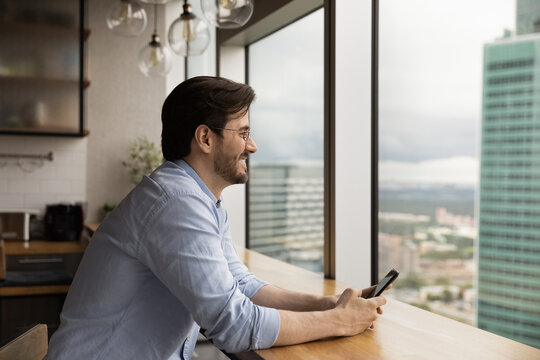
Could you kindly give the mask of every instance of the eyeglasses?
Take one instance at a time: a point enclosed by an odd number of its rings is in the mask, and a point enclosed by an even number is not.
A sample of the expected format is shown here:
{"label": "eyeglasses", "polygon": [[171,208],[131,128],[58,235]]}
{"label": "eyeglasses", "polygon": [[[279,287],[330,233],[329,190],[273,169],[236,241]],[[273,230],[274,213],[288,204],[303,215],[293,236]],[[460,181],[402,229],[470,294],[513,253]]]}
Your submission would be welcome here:
{"label": "eyeglasses", "polygon": [[250,130],[240,130],[225,128],[210,128],[213,130],[224,130],[236,132],[241,136],[243,140],[247,143],[250,138]]}

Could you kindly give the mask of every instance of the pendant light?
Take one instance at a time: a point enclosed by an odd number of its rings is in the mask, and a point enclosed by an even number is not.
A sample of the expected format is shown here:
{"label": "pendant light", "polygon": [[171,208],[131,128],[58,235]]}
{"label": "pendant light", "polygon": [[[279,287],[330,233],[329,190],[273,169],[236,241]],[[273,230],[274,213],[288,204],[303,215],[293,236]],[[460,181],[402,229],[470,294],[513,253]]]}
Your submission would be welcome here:
{"label": "pendant light", "polygon": [[157,2],[154,5],[154,29],[150,43],[139,52],[138,59],[138,67],[143,74],[149,77],[163,77],[170,71],[172,63],[172,54],[166,46],[163,46],[157,32]]}
{"label": "pendant light", "polygon": [[158,4],[162,5],[168,3],[169,0],[140,0],[141,2],[149,4]]}
{"label": "pendant light", "polygon": [[201,0],[201,5],[205,18],[213,25],[220,28],[237,28],[246,24],[252,16],[254,8],[253,0]]}
{"label": "pendant light", "polygon": [[146,27],[147,19],[145,10],[134,0],[116,0],[114,4],[110,9],[107,15],[107,25],[115,34],[125,36],[136,36],[143,32]]}
{"label": "pendant light", "polygon": [[192,13],[191,6],[187,0],[184,0],[183,13],[171,25],[168,31],[168,38],[171,49],[176,53],[183,56],[187,56],[200,55],[208,47],[210,40],[210,33],[207,25],[194,14]]}

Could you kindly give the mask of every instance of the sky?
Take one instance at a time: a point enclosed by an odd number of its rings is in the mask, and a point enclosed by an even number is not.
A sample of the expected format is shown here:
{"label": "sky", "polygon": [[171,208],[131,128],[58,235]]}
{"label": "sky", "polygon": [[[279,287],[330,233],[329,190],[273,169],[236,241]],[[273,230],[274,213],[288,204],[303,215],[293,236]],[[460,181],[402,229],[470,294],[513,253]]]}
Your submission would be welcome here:
{"label": "sky", "polygon": [[412,179],[419,183],[448,183],[462,185],[475,185],[478,177],[478,160],[481,118],[483,45],[502,36],[504,29],[515,30],[515,0],[456,0],[452,1],[432,0],[380,0],[379,83],[379,177],[382,183],[402,182],[410,183]]}
{"label": "sky", "polygon": [[[471,186],[476,184],[478,176],[479,131],[481,119],[483,46],[502,36],[505,29],[515,30],[515,0],[380,0],[379,49],[379,175],[382,185],[389,183],[444,183]],[[323,162],[323,14],[320,10],[250,46],[250,70],[249,81],[258,95],[251,113],[253,135],[259,146],[259,152],[252,158],[253,164],[268,162]]]}
{"label": "sky", "polygon": [[324,14],[322,8],[281,30],[253,44],[249,50],[249,84],[254,87],[257,97],[251,108],[250,114],[253,136],[260,150],[249,160],[253,165],[264,163],[313,163],[323,164],[324,122],[324,31]]}

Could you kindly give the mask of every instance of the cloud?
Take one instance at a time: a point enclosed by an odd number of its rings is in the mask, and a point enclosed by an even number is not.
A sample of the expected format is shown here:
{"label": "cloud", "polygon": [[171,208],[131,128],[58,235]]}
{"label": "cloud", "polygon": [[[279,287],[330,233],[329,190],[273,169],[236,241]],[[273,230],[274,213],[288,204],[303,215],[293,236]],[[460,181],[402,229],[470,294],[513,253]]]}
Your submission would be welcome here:
{"label": "cloud", "polygon": [[466,156],[475,157],[478,143],[478,127],[480,123],[480,118],[462,118],[457,114],[441,114],[429,116],[420,110],[412,112],[385,109],[381,109],[379,116],[379,159],[384,161],[389,160],[415,162],[443,158]]}
{"label": "cloud", "polygon": [[475,156],[477,131],[481,118],[483,45],[501,36],[505,28],[513,28],[515,17],[515,0],[455,0],[450,2],[427,0],[385,0],[380,5],[379,104],[380,160],[414,161],[461,156]]}
{"label": "cloud", "polygon": [[436,159],[418,162],[383,161],[379,163],[379,183],[382,188],[395,187],[411,185],[446,185],[469,186],[475,186],[478,180],[479,175],[478,160],[472,157],[453,157],[449,158]]}

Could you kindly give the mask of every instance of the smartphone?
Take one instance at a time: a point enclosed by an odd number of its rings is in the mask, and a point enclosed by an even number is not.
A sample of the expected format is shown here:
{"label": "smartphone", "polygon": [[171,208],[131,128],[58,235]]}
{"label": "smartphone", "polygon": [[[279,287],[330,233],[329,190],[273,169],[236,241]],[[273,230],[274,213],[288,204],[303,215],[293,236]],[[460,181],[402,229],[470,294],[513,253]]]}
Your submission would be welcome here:
{"label": "smartphone", "polygon": [[388,273],[377,285],[375,289],[372,293],[368,298],[379,296],[380,296],[387,287],[388,286],[398,277],[399,273],[396,269],[391,269]]}

